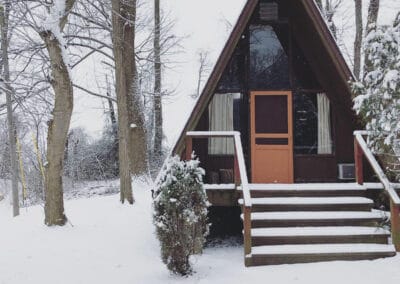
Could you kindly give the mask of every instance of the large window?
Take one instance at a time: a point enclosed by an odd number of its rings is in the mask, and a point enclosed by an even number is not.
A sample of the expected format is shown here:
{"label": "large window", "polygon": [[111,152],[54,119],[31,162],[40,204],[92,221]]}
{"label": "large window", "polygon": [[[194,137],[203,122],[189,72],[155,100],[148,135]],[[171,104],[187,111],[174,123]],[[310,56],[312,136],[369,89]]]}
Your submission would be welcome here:
{"label": "large window", "polygon": [[271,89],[277,90],[290,88],[288,55],[287,55],[286,50],[288,46],[286,37],[288,36],[287,27],[283,26],[259,25],[253,25],[249,27],[250,39],[250,72],[249,76],[251,90],[260,89],[264,90]]}
{"label": "large window", "polygon": [[243,70],[245,65],[244,57],[239,46],[235,51],[229,63],[225,69],[222,75],[218,85],[217,90],[224,92],[240,92],[243,86],[244,72]]}
{"label": "large window", "polygon": [[330,103],[328,97],[323,93],[299,93],[294,96],[294,146],[294,154],[332,154],[333,152],[331,122]]}
{"label": "large window", "polygon": [[295,84],[298,88],[315,90],[321,88],[321,87],[308,61],[294,38],[293,37],[292,46],[293,44],[292,50],[293,58],[292,63],[293,61],[294,78]]}
{"label": "large window", "polygon": [[[240,111],[241,93],[225,93],[223,94],[215,94],[212,100],[209,105],[209,131],[225,131],[240,130]],[[234,155],[234,146],[232,138],[210,138],[208,145],[208,153],[211,155]]]}

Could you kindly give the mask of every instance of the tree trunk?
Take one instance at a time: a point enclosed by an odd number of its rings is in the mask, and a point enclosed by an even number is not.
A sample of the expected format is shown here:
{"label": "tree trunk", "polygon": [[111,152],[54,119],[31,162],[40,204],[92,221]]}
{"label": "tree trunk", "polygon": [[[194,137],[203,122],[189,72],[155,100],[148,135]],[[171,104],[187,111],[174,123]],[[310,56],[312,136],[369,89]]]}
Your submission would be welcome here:
{"label": "tree trunk", "polygon": [[[111,133],[113,141],[112,149],[110,151],[110,158],[114,160],[117,165],[118,163],[118,148],[119,150],[118,143],[118,124],[113,100],[111,100],[111,91],[111,87],[107,77],[106,76],[107,88],[107,97],[110,97],[110,99],[107,100],[109,109],[111,128]],[[119,175],[118,167],[113,168],[113,173],[115,176]]]}
{"label": "tree trunk", "polygon": [[[130,128],[131,146],[129,150],[131,159],[131,173],[135,176],[147,175],[149,173],[148,158],[147,133],[145,124],[144,111],[144,105],[142,100],[139,94],[137,84],[137,74],[135,71],[134,80],[134,87],[132,92],[129,97],[129,107],[128,112],[129,116]],[[135,67],[136,71],[136,65],[137,64],[133,63]],[[135,58],[134,54],[132,57]]]}
{"label": "tree trunk", "polygon": [[127,200],[132,205],[134,201],[131,182],[131,171],[133,167],[132,163],[134,162],[133,153],[133,141],[132,133],[135,126],[132,121],[132,108],[135,106],[134,97],[136,89],[136,82],[135,43],[136,0],[112,0],[112,19],[113,31],[112,35],[115,64],[116,90],[117,97],[118,115],[119,154],[120,176],[120,200],[123,204]]}
{"label": "tree trunk", "polygon": [[160,20],[160,0],[154,0],[154,16],[155,20],[154,33],[154,89],[154,105],[153,103],[155,120],[154,135],[154,153],[153,157],[159,160],[162,156],[162,148],[163,130],[162,126],[163,122],[162,111],[161,83],[161,64],[160,35],[161,31]]}
{"label": "tree trunk", "polygon": [[12,102],[13,98],[13,92],[10,83],[9,61],[8,58],[8,44],[9,46],[8,37],[8,22],[10,9],[11,5],[9,0],[4,1],[4,6],[0,7],[1,26],[1,38],[2,60],[3,77],[6,97],[8,128],[10,161],[10,168],[12,193],[13,215],[14,217],[19,215],[19,206],[18,183],[18,170],[17,166],[16,143],[16,130],[13,115]]}
{"label": "tree trunk", "polygon": [[[376,25],[378,17],[380,5],[380,0],[370,0],[368,11],[367,23],[366,27],[366,31],[365,35],[368,35],[371,30],[371,26]],[[369,54],[366,50],[365,54],[364,63],[364,75],[372,71],[372,65],[368,57],[369,57]]]}
{"label": "tree trunk", "polygon": [[[47,152],[47,159],[45,181],[45,224],[49,226],[56,225],[62,226],[66,223],[67,219],[64,213],[63,190],[62,181],[64,158],[64,154],[73,108],[73,87],[67,63],[63,55],[65,51],[65,47],[59,35],[55,34],[52,28],[45,28],[39,33],[44,42],[50,58],[51,72],[52,77],[51,84],[55,95],[54,108],[52,113],[53,117],[48,123]],[[67,21],[68,13],[75,3],[75,0],[66,0],[64,13],[59,20],[59,33],[60,35]],[[58,9],[54,8],[53,14]]]}
{"label": "tree trunk", "polygon": [[354,44],[354,73],[355,77],[359,80],[360,79],[361,65],[361,53],[362,43],[363,31],[362,10],[362,0],[354,0],[355,2],[355,16],[356,32]]}

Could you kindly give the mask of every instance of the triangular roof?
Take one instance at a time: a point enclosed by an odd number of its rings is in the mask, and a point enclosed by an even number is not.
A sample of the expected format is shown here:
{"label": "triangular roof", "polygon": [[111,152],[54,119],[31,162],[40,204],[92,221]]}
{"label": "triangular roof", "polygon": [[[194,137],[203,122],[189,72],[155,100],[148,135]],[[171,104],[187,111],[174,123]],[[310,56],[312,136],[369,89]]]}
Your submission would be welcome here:
{"label": "triangular roof", "polygon": [[[185,133],[194,129],[213,95],[219,81],[226,67],[229,63],[231,57],[256,8],[260,0],[248,0],[243,9],[212,71],[206,83],[200,96],[197,101],[185,126],[174,146],[173,153],[178,154],[182,152],[184,148]],[[311,21],[319,39],[328,53],[331,60],[330,61],[334,66],[342,81],[348,86],[348,81],[354,77],[343,56],[340,50],[317,5],[314,0],[290,0],[298,2],[299,8],[303,10]],[[347,92],[350,93],[349,87]],[[349,101],[351,101],[349,95]]]}

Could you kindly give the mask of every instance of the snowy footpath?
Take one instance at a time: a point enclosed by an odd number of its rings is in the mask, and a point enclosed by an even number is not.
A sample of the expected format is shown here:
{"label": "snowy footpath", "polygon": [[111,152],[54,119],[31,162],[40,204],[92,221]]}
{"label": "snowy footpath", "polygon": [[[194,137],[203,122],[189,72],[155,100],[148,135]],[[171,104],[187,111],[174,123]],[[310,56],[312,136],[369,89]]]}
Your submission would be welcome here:
{"label": "snowy footpath", "polygon": [[243,262],[242,247],[219,247],[206,249],[203,255],[193,259],[195,275],[185,278],[171,276],[159,258],[159,246],[155,236],[151,218],[151,199],[149,190],[146,186],[136,184],[135,189],[136,205],[121,205],[117,195],[87,198],[66,201],[65,207],[70,223],[62,228],[49,228],[43,225],[43,208],[39,206],[22,209],[20,217],[14,219],[10,217],[11,213],[10,205],[4,200],[0,202],[0,284],[106,284],[177,283],[302,283],[306,284],[317,283],[358,283],[369,284],[375,283],[396,284],[400,283],[400,257],[372,261],[316,263],[245,268]]}

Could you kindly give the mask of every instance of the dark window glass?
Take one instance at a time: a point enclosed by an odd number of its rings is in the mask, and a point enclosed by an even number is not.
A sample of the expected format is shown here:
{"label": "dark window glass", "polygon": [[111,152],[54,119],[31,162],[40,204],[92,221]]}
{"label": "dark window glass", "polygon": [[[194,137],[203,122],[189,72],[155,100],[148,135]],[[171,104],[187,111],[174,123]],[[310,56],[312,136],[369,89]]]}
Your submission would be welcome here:
{"label": "dark window glass", "polygon": [[273,27],[269,25],[254,25],[249,27],[250,37],[250,87],[253,89],[286,89],[290,88],[288,57],[285,48],[287,45],[287,38],[286,27]]}
{"label": "dark window glass", "polygon": [[233,129],[236,131],[241,131],[241,105],[242,99],[239,97],[235,97],[233,101]]}
{"label": "dark window glass", "polygon": [[315,94],[296,94],[294,97],[294,141],[294,150],[295,154],[317,154],[318,144],[318,115],[317,98]]}
{"label": "dark window glass", "polygon": [[240,70],[240,66],[242,66],[245,64],[241,64],[241,58],[240,54],[236,51],[223,73],[219,82],[218,87],[217,89],[221,91],[227,91],[225,92],[232,91],[240,91],[241,89]]}
{"label": "dark window glass", "polygon": [[293,41],[293,60],[294,78],[296,86],[305,89],[321,89],[320,85],[311,67],[305,57],[301,49],[295,41]]}
{"label": "dark window glass", "polygon": [[288,133],[288,124],[287,101],[287,96],[275,95],[270,95],[266,96],[255,96],[255,126],[256,133]]}

